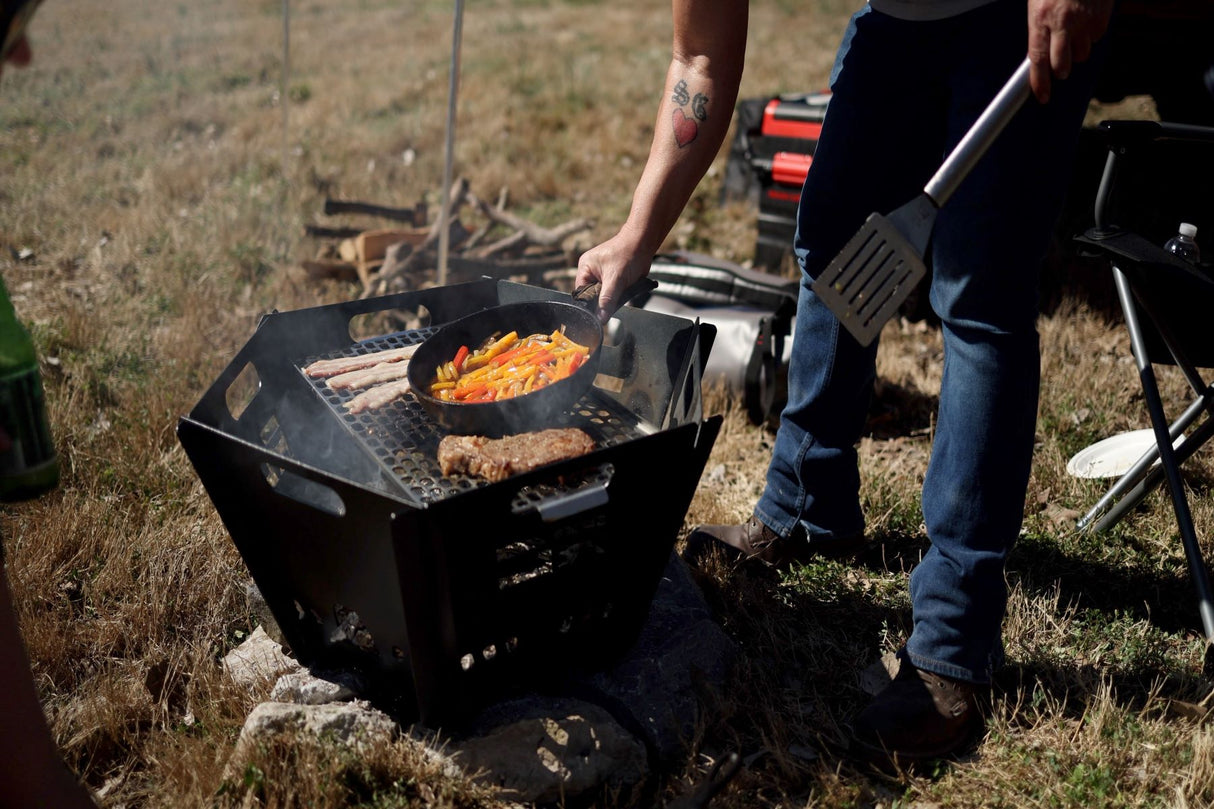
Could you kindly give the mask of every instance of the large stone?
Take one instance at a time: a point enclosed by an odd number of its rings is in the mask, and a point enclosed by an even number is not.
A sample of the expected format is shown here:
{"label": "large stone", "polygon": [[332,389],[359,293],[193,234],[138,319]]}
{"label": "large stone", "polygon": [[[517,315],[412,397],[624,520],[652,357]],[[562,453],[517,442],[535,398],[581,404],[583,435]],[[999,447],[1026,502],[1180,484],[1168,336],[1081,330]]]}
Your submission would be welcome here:
{"label": "large stone", "polygon": [[247,690],[251,690],[272,681],[289,672],[297,671],[303,668],[299,662],[285,654],[281,645],[270,637],[260,625],[241,645],[227,654],[222,661],[223,668],[235,684]]}
{"label": "large stone", "polygon": [[285,638],[264,597],[254,581],[250,578],[244,583],[244,593],[246,601],[246,609],[256,620],[258,624],[269,637],[281,645],[286,645]]}
{"label": "large stone", "polygon": [[722,688],[737,657],[737,647],[714,620],[710,609],[684,562],[673,554],[660,582],[649,615],[634,646],[621,660],[604,670],[590,675],[578,690],[580,696],[610,707],[621,721],[645,740],[662,766],[683,756],[700,720],[704,696]]}
{"label": "large stone", "polygon": [[348,747],[360,752],[391,742],[399,733],[399,726],[389,716],[365,703],[357,702],[320,705],[302,705],[291,703],[267,702],[258,705],[246,718],[229,763],[229,771],[242,766],[250,751],[280,735],[289,734],[308,734]]}
{"label": "large stone", "polygon": [[502,799],[541,804],[582,798],[602,790],[612,794],[627,794],[643,783],[648,773],[646,747],[601,707],[574,699],[533,696],[499,703],[477,717],[469,733],[446,744],[445,753],[469,775],[498,788]]}
{"label": "large stone", "polygon": [[[706,602],[682,560],[672,553],[645,622],[633,647],[606,670],[571,676],[550,692],[525,695],[493,704],[452,735],[442,731],[424,735],[417,742],[462,771],[500,789],[502,799],[538,804],[592,798],[601,794],[640,795],[651,770],[680,760],[697,728],[704,696],[726,683],[737,649],[716,623]],[[225,667],[238,682],[258,683],[279,676],[272,701],[255,708],[242,732],[232,759],[238,763],[249,745],[273,733],[304,732],[327,735],[344,744],[367,745],[391,739],[400,729],[391,718],[361,702],[339,703],[359,693],[361,684],[338,675],[315,676],[283,653],[282,648],[260,630],[224,660]]]}
{"label": "large stone", "polygon": [[270,701],[312,705],[349,701],[356,698],[363,690],[361,680],[355,675],[342,672],[327,673],[322,676],[307,669],[302,669],[285,674],[279,678],[270,693]]}

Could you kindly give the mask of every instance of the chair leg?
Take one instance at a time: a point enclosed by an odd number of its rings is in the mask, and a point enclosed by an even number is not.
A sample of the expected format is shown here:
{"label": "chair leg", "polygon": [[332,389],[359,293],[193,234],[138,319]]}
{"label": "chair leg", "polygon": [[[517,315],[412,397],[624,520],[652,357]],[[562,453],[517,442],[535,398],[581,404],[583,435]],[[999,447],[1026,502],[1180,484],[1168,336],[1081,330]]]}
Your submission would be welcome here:
{"label": "chair leg", "polygon": [[[1214,645],[1214,595],[1195,531],[1176,456],[1172,443],[1153,368],[1148,357],[1135,307],[1130,305],[1124,307],[1146,403],[1155,434],[1160,463],[1164,471],[1191,576],[1197,595],[1199,612],[1207,642]],[[1114,276],[1119,295],[1124,303],[1128,302],[1130,294],[1128,282],[1123,273],[1115,269]]]}
{"label": "chair leg", "polygon": [[1152,420],[1155,425],[1156,438],[1160,445],[1161,465],[1165,471],[1166,479],[1188,564],[1198,600],[1198,606],[1207,642],[1214,645],[1214,595],[1197,537],[1175,454],[1168,439],[1162,407],[1152,368],[1148,365],[1140,373],[1149,408],[1152,412]]}

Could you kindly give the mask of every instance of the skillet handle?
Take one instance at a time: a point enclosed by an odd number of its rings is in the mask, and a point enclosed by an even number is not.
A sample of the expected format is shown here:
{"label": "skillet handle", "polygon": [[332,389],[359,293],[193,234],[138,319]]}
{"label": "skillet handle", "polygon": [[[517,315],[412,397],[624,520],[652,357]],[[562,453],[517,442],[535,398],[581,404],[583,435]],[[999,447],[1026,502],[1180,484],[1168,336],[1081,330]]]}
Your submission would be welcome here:
{"label": "skillet handle", "polygon": [[[581,286],[573,290],[571,294],[574,303],[584,306],[592,311],[596,311],[599,294],[601,290],[601,282],[596,281]],[[658,287],[658,281],[646,276],[627,287],[621,296],[620,307],[643,293],[651,292]]]}

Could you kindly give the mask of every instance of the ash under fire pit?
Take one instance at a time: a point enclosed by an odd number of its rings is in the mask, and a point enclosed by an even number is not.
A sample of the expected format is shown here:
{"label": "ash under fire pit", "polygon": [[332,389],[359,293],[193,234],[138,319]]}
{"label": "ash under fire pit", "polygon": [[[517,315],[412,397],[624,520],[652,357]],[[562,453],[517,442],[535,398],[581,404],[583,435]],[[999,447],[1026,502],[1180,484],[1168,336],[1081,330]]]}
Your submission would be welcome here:
{"label": "ash under fire pit", "polygon": [[[577,426],[596,440],[593,452],[494,483],[462,475],[443,476],[435,454],[444,432],[410,396],[379,409],[352,414],[344,407],[350,393],[336,392],[301,371],[311,361],[419,343],[443,323],[481,309],[514,301],[558,299],[560,292],[532,286],[487,280],[269,315],[178,427],[179,439],[296,657],[313,669],[355,669],[366,677],[372,699],[403,721],[455,724],[489,699],[608,662],[631,645],[643,622],[722,420],[702,416],[700,378],[715,333],[711,326],[626,306],[612,322],[595,387],[551,426]],[[350,325],[362,315],[381,319],[399,310],[429,325],[355,342]]]}

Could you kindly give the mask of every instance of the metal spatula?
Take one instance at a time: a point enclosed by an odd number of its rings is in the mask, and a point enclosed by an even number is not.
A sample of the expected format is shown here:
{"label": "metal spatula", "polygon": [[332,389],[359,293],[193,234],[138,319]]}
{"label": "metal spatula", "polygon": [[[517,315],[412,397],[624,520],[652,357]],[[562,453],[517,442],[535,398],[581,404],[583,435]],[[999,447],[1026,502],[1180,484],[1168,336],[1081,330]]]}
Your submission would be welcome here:
{"label": "metal spatula", "polygon": [[925,186],[921,195],[885,216],[874,212],[815,281],[813,290],[861,344],[868,345],[911,293],[926,271],[923,259],[938,212],[1029,96],[1029,62],[1027,57]]}

